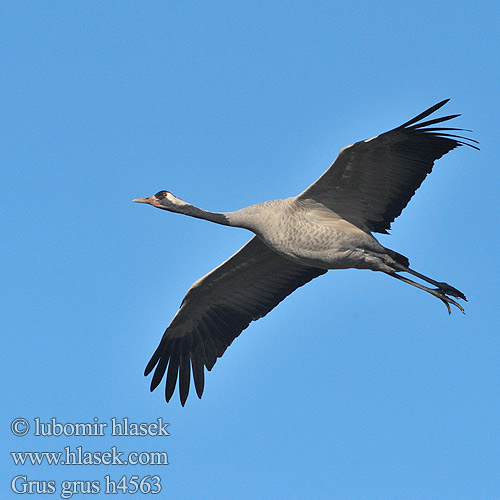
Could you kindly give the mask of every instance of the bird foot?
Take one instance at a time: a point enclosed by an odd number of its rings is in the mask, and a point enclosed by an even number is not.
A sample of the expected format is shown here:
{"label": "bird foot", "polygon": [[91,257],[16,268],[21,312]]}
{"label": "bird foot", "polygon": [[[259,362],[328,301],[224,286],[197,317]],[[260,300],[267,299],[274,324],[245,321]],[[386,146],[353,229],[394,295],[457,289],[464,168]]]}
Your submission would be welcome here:
{"label": "bird foot", "polygon": [[[435,289],[433,294],[444,303],[447,308],[449,314],[451,315],[451,309],[450,304],[454,305],[455,306],[465,315],[465,311],[463,307],[457,302],[446,295],[447,291],[446,293],[443,289]],[[466,301],[465,296],[459,298],[462,298]]]}
{"label": "bird foot", "polygon": [[427,292],[441,300],[447,308],[449,314],[451,314],[451,309],[450,305],[457,307],[465,315],[465,310],[460,304],[450,297],[450,296],[460,299],[467,300],[464,294],[455,288],[448,284],[434,281],[412,270],[406,270],[420,278],[430,282],[438,288],[430,288],[422,284],[400,275],[395,272],[387,274],[393,277]]}

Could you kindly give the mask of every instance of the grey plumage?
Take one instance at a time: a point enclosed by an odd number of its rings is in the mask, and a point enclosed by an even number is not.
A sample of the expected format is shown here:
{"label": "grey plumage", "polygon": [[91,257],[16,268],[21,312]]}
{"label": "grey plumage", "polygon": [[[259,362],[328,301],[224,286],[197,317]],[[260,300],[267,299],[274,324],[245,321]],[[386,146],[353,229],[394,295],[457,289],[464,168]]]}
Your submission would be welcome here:
{"label": "grey plumage", "polygon": [[[348,268],[370,269],[380,271],[430,293],[440,299],[451,313],[450,304],[464,310],[453,298],[466,300],[464,294],[448,284],[436,281],[411,269],[407,257],[382,246],[370,232],[386,233],[391,223],[401,212],[432,168],[435,160],[458,146],[467,145],[476,148],[472,139],[450,133],[461,129],[430,126],[459,116],[452,115],[426,121],[421,121],[445,104],[446,100],[439,103],[397,128],[366,141],[361,141],[343,149],[331,167],[314,183],[298,196],[256,204],[234,212],[216,213],[206,211],[184,202],[167,191],[162,191],[153,196],[134,200],[167,210],[209,220],[220,224],[246,228],[255,233],[254,237],[229,259],[191,286],[146,368],[145,376],[154,371],[150,390],[157,388],[166,372],[165,398],[170,401],[178,378],[181,404],[185,404],[189,391],[191,370],[197,394],[201,399],[204,387],[204,368],[210,370],[232,342],[251,322],[264,316],[294,290],[331,269]],[[430,288],[398,274],[406,272],[435,286]]]}

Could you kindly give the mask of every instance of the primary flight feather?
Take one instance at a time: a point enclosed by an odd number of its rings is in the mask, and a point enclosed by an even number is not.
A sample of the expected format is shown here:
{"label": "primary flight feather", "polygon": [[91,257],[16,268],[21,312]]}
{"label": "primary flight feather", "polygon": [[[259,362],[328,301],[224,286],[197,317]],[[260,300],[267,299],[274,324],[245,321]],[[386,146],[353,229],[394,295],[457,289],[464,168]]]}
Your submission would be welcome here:
{"label": "primary flight feather", "polygon": [[[157,387],[166,373],[165,399],[169,402],[178,380],[181,405],[185,404],[189,392],[191,372],[198,397],[202,396],[204,385],[204,369],[210,370],[232,342],[251,322],[264,316],[294,290],[331,269],[359,268],[380,271],[440,298],[451,314],[450,304],[464,312],[463,308],[455,299],[467,300],[463,293],[446,283],[434,280],[411,269],[407,258],[383,246],[373,237],[372,232],[386,233],[391,223],[400,214],[432,168],[435,161],[454,148],[465,144],[478,150],[476,141],[453,133],[462,129],[432,126],[459,116],[453,115],[422,121],[449,101],[444,100],[400,126],[371,139],[355,143],[343,149],[329,169],[315,182],[298,196],[256,204],[233,212],[214,213],[206,211],[185,202],[167,191],[161,191],[153,196],[132,200],[166,210],[252,231],[256,235],[230,258],[191,286],[146,368],[145,376],[154,371],[151,383],[151,391]],[[431,288],[400,274],[402,272],[410,274],[436,287]]]}

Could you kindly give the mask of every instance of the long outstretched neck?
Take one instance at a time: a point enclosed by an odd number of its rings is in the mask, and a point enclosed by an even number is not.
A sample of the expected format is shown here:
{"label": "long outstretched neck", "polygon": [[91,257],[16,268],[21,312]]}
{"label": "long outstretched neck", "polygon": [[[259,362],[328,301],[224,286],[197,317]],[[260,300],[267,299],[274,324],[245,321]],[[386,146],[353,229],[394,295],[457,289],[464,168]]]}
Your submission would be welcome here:
{"label": "long outstretched neck", "polygon": [[270,213],[274,213],[274,208],[278,202],[282,204],[283,200],[277,200],[260,203],[246,207],[236,211],[225,212],[219,213],[206,211],[183,201],[170,195],[170,199],[174,202],[168,204],[168,206],[156,205],[160,208],[211,221],[219,224],[242,228],[255,232],[258,228],[263,214]]}
{"label": "long outstretched neck", "polygon": [[167,209],[168,210],[172,211],[193,217],[207,220],[216,223],[224,225],[231,225],[229,220],[224,213],[220,213],[212,212],[204,210],[192,205],[187,203],[180,205],[175,205]]}

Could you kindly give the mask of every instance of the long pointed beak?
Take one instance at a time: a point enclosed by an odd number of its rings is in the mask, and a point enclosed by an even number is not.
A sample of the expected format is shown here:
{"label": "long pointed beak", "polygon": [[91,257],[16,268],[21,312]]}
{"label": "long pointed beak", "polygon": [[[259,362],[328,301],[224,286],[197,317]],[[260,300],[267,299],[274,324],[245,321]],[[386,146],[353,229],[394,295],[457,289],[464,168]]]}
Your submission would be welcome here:
{"label": "long pointed beak", "polygon": [[154,198],[154,196],[149,196],[151,197],[139,198],[132,200],[133,202],[142,203],[151,204]]}

